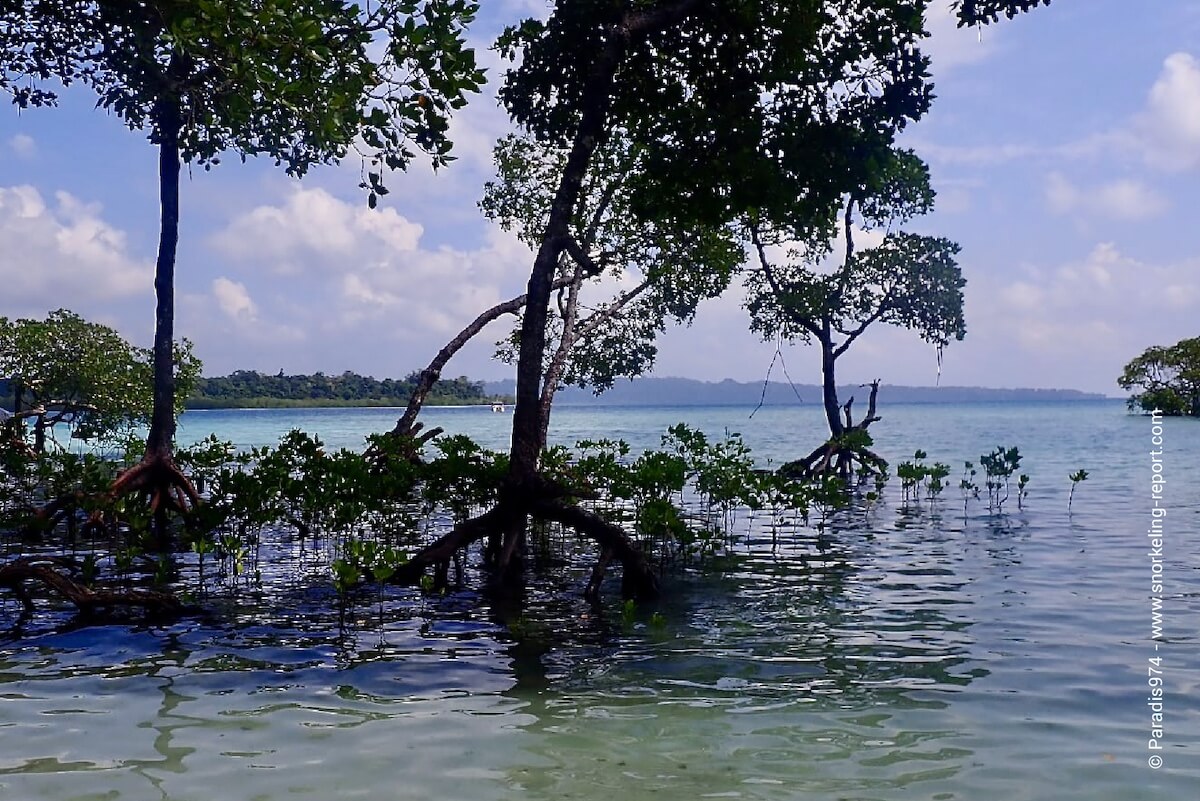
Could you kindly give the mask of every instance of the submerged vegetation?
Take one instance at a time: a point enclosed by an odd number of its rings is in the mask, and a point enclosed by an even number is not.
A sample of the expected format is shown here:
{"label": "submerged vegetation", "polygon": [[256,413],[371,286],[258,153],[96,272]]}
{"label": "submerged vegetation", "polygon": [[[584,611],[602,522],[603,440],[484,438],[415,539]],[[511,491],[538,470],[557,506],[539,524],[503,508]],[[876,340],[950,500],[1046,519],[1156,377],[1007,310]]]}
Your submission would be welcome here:
{"label": "submerged vegetation", "polygon": [[[239,451],[213,437],[177,452],[179,466],[202,493],[203,503],[168,531],[159,530],[147,499],[114,496],[109,490],[116,475],[136,461],[138,450],[78,453],[57,449],[37,455],[8,443],[0,456],[0,543],[5,557],[0,586],[20,600],[22,613],[7,625],[22,626],[34,618],[40,599],[56,595],[98,620],[133,609],[172,614],[197,612],[230,595],[256,597],[279,593],[278,575],[292,576],[288,586],[330,587],[348,603],[377,596],[368,586],[411,585],[434,595],[459,588],[476,575],[499,590],[513,579],[499,567],[504,542],[495,529],[482,531],[481,546],[446,546],[450,536],[494,508],[504,491],[509,458],[460,435],[439,437],[422,446],[390,435],[372,436],[367,451],[328,450],[318,437],[294,430],[274,446]],[[611,439],[579,441],[574,448],[554,447],[542,454],[542,473],[579,511],[577,517],[531,527],[511,562],[535,570],[558,564],[569,551],[577,568],[591,561],[590,573],[576,573],[577,591],[599,601],[611,562],[622,560],[621,593],[630,598],[647,596],[646,575],[655,581],[682,569],[716,564],[757,543],[794,552],[800,542],[821,543],[838,529],[855,526],[878,512],[886,477],[864,474],[848,482],[832,474],[803,478],[760,467],[739,434],[727,432],[717,439],[681,423],[663,434],[660,447],[635,454],[627,442]],[[903,510],[938,505],[950,471],[945,463],[926,464],[923,450],[898,466]],[[1015,449],[1000,448],[984,458],[993,514],[1003,514],[1005,470],[1014,466]],[[620,533],[636,551],[619,558]]]}

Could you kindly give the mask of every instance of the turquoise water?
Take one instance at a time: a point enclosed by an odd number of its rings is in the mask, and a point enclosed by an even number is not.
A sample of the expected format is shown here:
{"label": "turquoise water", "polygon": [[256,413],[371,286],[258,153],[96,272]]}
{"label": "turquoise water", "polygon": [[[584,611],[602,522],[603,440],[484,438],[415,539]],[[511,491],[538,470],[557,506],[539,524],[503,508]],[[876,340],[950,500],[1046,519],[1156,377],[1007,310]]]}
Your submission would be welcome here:
{"label": "turquoise water", "polygon": [[[1126,415],[1120,403],[883,406],[877,449],[895,463],[919,447],[956,468],[998,445],[1019,445],[1032,482],[1025,508],[995,515],[973,502],[965,512],[953,489],[939,504],[904,508],[895,492],[866,518],[846,521],[824,537],[792,531],[774,547],[762,525],[746,519],[743,540],[716,568],[671,578],[662,602],[624,622],[615,598],[598,608],[581,600],[578,580],[532,579],[524,616],[467,588],[439,599],[400,589],[339,625],[328,588],[298,584],[284,602],[260,609],[237,607],[226,620],[186,621],[168,627],[108,626],[49,633],[0,646],[0,798],[5,799],[513,799],[962,799],[1191,799],[1200,785],[1200,488],[1200,423],[1167,419],[1161,433],[1165,470],[1164,635],[1156,652],[1150,632],[1151,421]],[[555,412],[559,441],[608,435],[652,447],[665,427],[682,420],[716,435],[738,430],[765,463],[797,458],[821,438],[821,418],[816,408],[763,408],[639,409],[564,407]],[[320,433],[329,446],[358,447],[365,433],[389,429],[398,413],[386,409],[187,413],[179,435],[183,442],[213,431],[244,446],[271,442],[293,426]],[[484,409],[430,409],[427,421],[503,448],[510,417]],[[1162,750],[1150,751],[1149,659],[1158,656],[1165,688]],[[1090,472],[1067,515],[1068,474],[1081,466]]]}

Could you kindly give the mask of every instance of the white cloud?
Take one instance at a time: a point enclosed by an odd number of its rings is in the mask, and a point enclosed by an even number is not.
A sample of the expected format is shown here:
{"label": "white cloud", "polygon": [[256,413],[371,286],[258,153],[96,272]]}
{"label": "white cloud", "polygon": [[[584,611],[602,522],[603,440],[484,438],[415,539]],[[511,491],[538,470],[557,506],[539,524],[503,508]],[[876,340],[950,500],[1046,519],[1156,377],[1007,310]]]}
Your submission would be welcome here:
{"label": "white cloud", "polygon": [[1097,243],[1083,258],[1043,269],[1026,265],[1022,279],[1014,280],[994,271],[982,271],[968,280],[967,292],[968,348],[996,352],[978,358],[1008,362],[1016,369],[1058,370],[1063,377],[1058,386],[1089,386],[1107,391],[1116,391],[1111,384],[1095,385],[1095,376],[1109,376],[1114,382],[1123,364],[1153,342],[1174,342],[1192,333],[1194,317],[1200,310],[1200,263],[1195,259],[1155,265],[1127,255],[1112,242]]}
{"label": "white cloud", "polygon": [[254,320],[257,316],[257,308],[250,296],[244,284],[234,281],[222,276],[214,280],[212,284],[213,295],[219,307],[228,317],[235,319]]}
{"label": "white cloud", "polygon": [[1151,89],[1145,110],[1135,121],[1133,127],[1143,143],[1146,161],[1156,167],[1167,170],[1188,170],[1200,164],[1200,62],[1189,53],[1177,52],[1166,58],[1161,73]]}
{"label": "white cloud", "polygon": [[400,216],[394,209],[373,210],[341,201],[322,189],[294,188],[282,206],[259,206],[212,237],[211,244],[228,257],[243,261],[267,262],[277,273],[289,274],[305,268],[339,270],[351,258],[362,252],[364,242],[386,246],[388,250],[409,251],[416,249],[423,227]]}
{"label": "white cloud", "polygon": [[[907,142],[923,157],[940,164],[978,167],[991,166],[1022,160],[1084,160],[1107,159],[1117,155],[1138,159],[1157,169],[1173,172],[1187,171],[1200,165],[1200,60],[1187,52],[1176,52],[1165,59],[1160,73],[1149,90],[1143,110],[1108,128],[1066,143],[1033,145],[1023,144],[946,145],[912,136]],[[1113,186],[1111,190],[1116,196],[1130,188]],[[1121,205],[1122,197],[1109,198],[1110,204]]]}
{"label": "white cloud", "polygon": [[1123,221],[1142,220],[1158,216],[1167,210],[1169,205],[1165,198],[1142,183],[1133,180],[1123,179],[1088,188],[1081,188],[1074,185],[1060,173],[1052,172],[1047,178],[1045,193],[1047,204],[1054,214],[1079,214]]}
{"label": "white cloud", "polygon": [[[412,343],[419,355],[409,361],[429,358],[446,340],[487,308],[522,291],[533,254],[511,235],[490,227],[478,248],[421,247],[422,228],[391,209],[373,211],[336,198],[321,189],[296,188],[279,206],[260,206],[215,235],[210,243],[226,256],[226,269],[245,276],[245,285],[226,278],[220,288],[213,284],[222,309],[232,316],[256,315],[261,324],[279,326],[305,319],[309,341],[319,339],[328,347],[354,339]],[[285,279],[275,278],[253,293],[258,302],[251,301],[248,287],[257,278],[256,272],[289,273]]]}
{"label": "white cloud", "polygon": [[907,146],[912,147],[919,156],[930,161],[949,166],[966,166],[981,167],[998,165],[1013,161],[1023,160],[1046,153],[1046,148],[1029,145],[1013,144],[968,146],[944,145],[914,137],[907,139]]}
{"label": "white cloud", "polygon": [[11,151],[18,157],[24,159],[32,158],[37,153],[37,148],[35,140],[30,136],[26,134],[16,134],[8,139],[8,145]]}
{"label": "white cloud", "polygon": [[986,29],[982,26],[967,28],[958,27],[957,18],[950,3],[932,5],[926,12],[927,29],[931,35],[925,41],[922,48],[931,58],[931,68],[935,77],[942,78],[951,70],[961,66],[977,63],[994,54],[998,27],[994,26]]}
{"label": "white cloud", "polygon": [[1031,312],[1041,309],[1044,303],[1045,294],[1039,287],[1024,281],[1017,281],[1003,289],[1000,296],[1002,301],[1015,310]]}
{"label": "white cloud", "polygon": [[66,307],[82,313],[107,301],[152,293],[153,264],[129,254],[125,233],[103,221],[100,206],[85,204],[67,192],[56,192],[54,205],[48,204],[39,191],[30,186],[0,187],[0,240],[10,244],[0,252],[0,284],[3,288],[0,314],[42,314],[45,310]]}

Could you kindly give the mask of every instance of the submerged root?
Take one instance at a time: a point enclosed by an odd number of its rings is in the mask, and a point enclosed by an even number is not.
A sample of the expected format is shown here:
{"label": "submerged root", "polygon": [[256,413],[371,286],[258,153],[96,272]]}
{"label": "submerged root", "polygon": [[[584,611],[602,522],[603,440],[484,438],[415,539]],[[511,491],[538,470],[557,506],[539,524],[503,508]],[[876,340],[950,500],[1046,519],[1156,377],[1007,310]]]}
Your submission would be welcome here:
{"label": "submerged root", "polygon": [[[642,599],[657,597],[659,593],[657,576],[640,548],[623,529],[596,514],[556,497],[524,497],[520,500],[507,499],[483,514],[460,523],[440,538],[421,550],[395,571],[389,581],[400,584],[418,583],[430,568],[438,575],[459,551],[485,538],[504,537],[504,551],[514,547],[519,538],[513,533],[523,528],[526,516],[542,521],[554,522],[572,529],[594,540],[599,547],[600,561],[587,586],[588,597],[596,596],[607,566],[614,558],[622,564],[622,594],[626,597]],[[497,572],[501,580],[505,580],[511,571],[506,570],[507,565],[501,557]]]}
{"label": "submerged root", "polygon": [[93,589],[54,569],[52,562],[21,557],[0,567],[0,588],[7,588],[15,594],[27,612],[32,612],[34,607],[33,599],[26,586],[26,582],[35,581],[51,589],[70,602],[82,613],[95,613],[105,610],[114,610],[134,607],[152,613],[167,613],[176,614],[190,610],[174,596],[169,593],[147,590],[127,590]]}

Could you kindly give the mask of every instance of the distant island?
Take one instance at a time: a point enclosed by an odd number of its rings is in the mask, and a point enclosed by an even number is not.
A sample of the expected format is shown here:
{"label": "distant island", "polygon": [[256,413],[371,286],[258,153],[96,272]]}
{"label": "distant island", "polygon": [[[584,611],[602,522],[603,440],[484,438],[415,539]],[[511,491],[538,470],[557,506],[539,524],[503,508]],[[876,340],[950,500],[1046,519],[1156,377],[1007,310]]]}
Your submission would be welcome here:
{"label": "distant island", "polygon": [[[403,379],[377,379],[347,371],[333,377],[320,372],[310,375],[286,375],[281,371],[274,376],[244,369],[226,376],[201,378],[185,405],[187,409],[345,407],[406,406],[419,374],[414,372]],[[468,405],[511,402],[511,397],[503,393],[490,393],[485,389],[484,382],[460,377],[438,381],[425,401],[426,405]]]}
{"label": "distant island", "polygon": [[[555,400],[562,404],[674,406],[717,405],[756,405],[762,400],[765,405],[782,405],[821,404],[822,390],[817,385],[769,382],[764,393],[764,382],[739,382],[729,379],[717,383],[671,377],[647,377],[619,383],[600,396],[575,387],[563,389]],[[1004,389],[947,386],[937,387],[918,387],[883,384],[879,394],[880,403],[940,403],[1058,401],[1105,400],[1105,395],[1066,389],[1034,389],[1026,388]],[[484,382],[484,392],[499,395],[512,395],[515,391],[514,381]],[[856,397],[859,403],[865,403],[868,390],[857,385],[839,386],[839,396],[843,398]]]}

